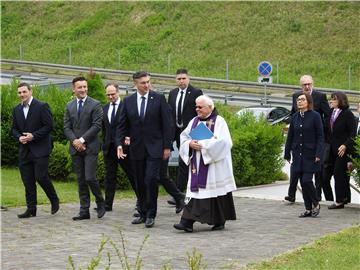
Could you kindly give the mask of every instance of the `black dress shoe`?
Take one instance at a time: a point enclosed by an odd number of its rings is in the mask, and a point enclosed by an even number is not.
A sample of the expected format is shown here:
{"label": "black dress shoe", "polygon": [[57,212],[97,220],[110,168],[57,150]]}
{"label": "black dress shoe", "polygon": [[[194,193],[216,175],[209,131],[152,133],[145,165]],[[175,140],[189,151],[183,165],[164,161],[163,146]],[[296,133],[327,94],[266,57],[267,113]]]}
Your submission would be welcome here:
{"label": "black dress shoe", "polygon": [[193,233],[193,228],[191,227],[187,227],[181,223],[177,223],[179,224],[174,224],[173,227],[178,230],[180,230],[191,233],[192,231]]}
{"label": "black dress shoe", "polygon": [[311,216],[314,217],[318,216],[320,212],[320,204],[318,204],[318,206],[313,208],[311,212]]}
{"label": "black dress shoe", "polygon": [[72,219],[75,221],[81,220],[90,219],[90,214],[79,214],[78,216],[74,216]]}
{"label": "black dress shoe", "polygon": [[182,199],[176,202],[176,208],[175,210],[176,214],[177,214],[181,212],[185,206],[184,200]]}
{"label": "black dress shoe", "polygon": [[224,224],[216,224],[210,229],[214,231],[217,230],[223,230],[225,228]]}
{"label": "black dress shoe", "polygon": [[105,206],[106,213],[107,212],[111,212],[112,211],[112,207],[108,206]]}
{"label": "black dress shoe", "polygon": [[338,205],[335,203],[331,204],[333,205],[328,206],[328,209],[331,209],[329,210],[334,209],[343,209],[344,208],[344,204],[340,204]]}
{"label": "black dress shoe", "polygon": [[130,223],[135,224],[140,224],[145,222],[145,218],[141,217],[137,217],[139,218],[136,218]]}
{"label": "black dress shoe", "polygon": [[174,198],[172,198],[166,202],[171,205],[176,205],[176,202]]}
{"label": "black dress shoe", "polygon": [[295,202],[295,198],[289,196],[285,196],[284,200],[290,203],[294,203]]}
{"label": "black dress shoe", "polygon": [[26,218],[35,217],[36,215],[36,209],[32,210],[27,209],[24,213],[20,214],[18,214],[18,218]]}
{"label": "black dress shoe", "polygon": [[146,218],[145,225],[146,228],[150,228],[154,226],[155,219],[153,218]]}
{"label": "black dress shoe", "polygon": [[51,214],[53,215],[58,212],[59,208],[59,203],[58,201],[51,204]]}
{"label": "black dress shoe", "polygon": [[133,217],[137,217],[137,218],[141,216],[140,213],[136,212],[133,214]]}
{"label": "black dress shoe", "polygon": [[97,217],[100,218],[101,218],[105,215],[106,211],[105,207],[98,207],[97,210]]}
{"label": "black dress shoe", "polygon": [[312,216],[312,212],[310,210],[306,210],[306,211],[300,214],[299,217],[300,218],[311,217]]}

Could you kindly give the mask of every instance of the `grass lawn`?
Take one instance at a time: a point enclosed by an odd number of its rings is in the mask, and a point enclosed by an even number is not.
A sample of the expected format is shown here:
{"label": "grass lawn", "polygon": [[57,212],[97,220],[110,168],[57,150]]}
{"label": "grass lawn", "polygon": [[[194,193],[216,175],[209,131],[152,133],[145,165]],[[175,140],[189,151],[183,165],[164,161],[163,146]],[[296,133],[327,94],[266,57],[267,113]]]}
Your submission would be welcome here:
{"label": "grass lawn", "polygon": [[323,237],[308,245],[302,247],[290,253],[284,254],[274,258],[272,260],[255,264],[250,264],[245,268],[249,270],[290,269],[297,269],[301,270],[305,269],[330,270],[344,270],[359,269],[360,265],[360,226],[355,226],[336,233]]}
{"label": "grass lawn", "polygon": [[[18,169],[14,168],[1,168],[1,205],[9,207],[23,206],[26,205],[25,198],[25,192],[23,184],[21,180],[20,173]],[[76,182],[53,182],[61,203],[75,202],[79,202],[77,184]],[[38,186],[37,190],[38,204],[49,204],[49,201],[41,187],[37,185]],[[125,198],[130,198],[134,197],[134,193],[131,191],[118,191],[116,194],[116,199]]]}

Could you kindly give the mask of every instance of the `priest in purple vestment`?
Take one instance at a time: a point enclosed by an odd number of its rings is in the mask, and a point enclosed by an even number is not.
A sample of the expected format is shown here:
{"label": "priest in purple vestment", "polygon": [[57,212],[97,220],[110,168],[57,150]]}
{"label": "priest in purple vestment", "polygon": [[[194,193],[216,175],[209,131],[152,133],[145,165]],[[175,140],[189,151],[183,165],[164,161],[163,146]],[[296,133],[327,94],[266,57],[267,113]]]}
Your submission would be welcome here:
{"label": "priest in purple vestment", "polygon": [[[193,232],[193,224],[197,221],[201,223],[205,223],[212,226],[211,230],[221,230],[225,228],[225,222],[228,220],[235,220],[236,216],[232,193],[236,188],[233,172],[231,156],[232,141],[228,127],[223,117],[218,115],[213,103],[212,99],[205,95],[201,95],[196,100],[196,108],[197,116],[191,120],[186,129],[182,132],[180,137],[181,143],[179,153],[181,158],[189,167],[188,183],[187,187],[186,196],[188,202],[185,207],[179,224],[174,224],[174,228],[188,232]],[[209,136],[193,138],[198,132],[193,131],[201,123],[205,124],[213,135],[209,138]]]}

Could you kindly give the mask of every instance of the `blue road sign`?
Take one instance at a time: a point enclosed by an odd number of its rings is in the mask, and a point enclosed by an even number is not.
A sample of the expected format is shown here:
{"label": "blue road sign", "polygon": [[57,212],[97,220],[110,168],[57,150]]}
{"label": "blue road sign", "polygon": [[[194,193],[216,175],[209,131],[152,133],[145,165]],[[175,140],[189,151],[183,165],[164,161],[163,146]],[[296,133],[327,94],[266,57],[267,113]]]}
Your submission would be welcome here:
{"label": "blue road sign", "polygon": [[259,76],[265,77],[270,76],[272,72],[272,66],[270,62],[264,61],[262,63],[261,61],[258,67],[258,73],[261,75]]}

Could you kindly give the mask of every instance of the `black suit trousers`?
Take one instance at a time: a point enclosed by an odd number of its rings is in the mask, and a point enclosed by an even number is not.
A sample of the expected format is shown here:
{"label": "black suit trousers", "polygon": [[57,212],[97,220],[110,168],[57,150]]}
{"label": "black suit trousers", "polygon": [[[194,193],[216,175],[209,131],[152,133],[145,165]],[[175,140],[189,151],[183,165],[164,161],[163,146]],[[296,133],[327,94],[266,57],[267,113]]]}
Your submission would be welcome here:
{"label": "black suit trousers", "polygon": [[336,202],[338,203],[342,203],[346,201],[349,202],[351,201],[350,180],[350,177],[348,173],[347,166],[348,158],[346,154],[342,157],[335,155],[331,152],[330,157],[330,162],[333,167],[333,172],[335,183],[335,188]]}
{"label": "black suit trousers", "polygon": [[[290,170],[290,183],[288,191],[288,196],[292,198],[296,198],[296,191],[299,178],[299,176],[297,173],[293,173],[291,169]],[[315,178],[315,188],[317,197],[319,201],[321,200],[322,184],[322,171],[318,172],[317,172],[314,174]]]}
{"label": "black suit trousers", "polygon": [[183,198],[184,197],[180,190],[177,187],[173,181],[169,178],[168,171],[168,165],[169,159],[165,159],[167,160],[162,160],[161,165],[160,172],[160,176],[159,183],[163,185],[167,193],[171,195],[175,200],[176,202],[180,202]]}
{"label": "black suit trousers", "polygon": [[[184,193],[186,191],[188,179],[188,169],[189,171],[188,165],[186,165],[183,161],[179,155],[178,177],[177,178],[177,186],[180,191]],[[183,128],[176,128],[176,132],[175,135],[177,147],[179,150],[180,144],[180,135],[183,130]]]}
{"label": "black suit trousers", "polygon": [[297,172],[296,174],[299,179],[300,177],[300,184],[301,182],[303,196],[305,208],[306,210],[310,210],[318,204],[318,196],[317,196],[315,187],[312,181],[313,175],[313,173],[309,173]]}
{"label": "black suit trousers", "polygon": [[25,189],[27,208],[31,210],[36,209],[37,201],[37,194],[36,181],[37,181],[49,199],[51,203],[58,203],[59,199],[57,195],[54,187],[49,177],[48,173],[48,169],[49,157],[35,158],[29,151],[24,157],[20,157],[19,169],[20,169],[21,176]]}
{"label": "black suit trousers", "polygon": [[79,197],[80,201],[80,215],[85,215],[89,214],[90,201],[90,197],[89,188],[95,197],[96,203],[98,207],[104,207],[104,200],[101,191],[99,183],[96,178],[96,174],[97,160],[98,154],[92,154],[78,153],[72,156],[75,173],[77,174],[78,188]]}
{"label": "black suit trousers", "polygon": [[142,218],[155,218],[157,213],[158,184],[160,177],[160,170],[162,159],[160,158],[153,158],[148,155],[144,159],[140,160],[131,160],[134,172],[135,178],[136,188],[138,196],[138,204],[139,202],[138,210]]}
{"label": "black suit trousers", "polygon": [[325,163],[327,164],[324,164],[322,172],[322,181],[321,185],[323,190],[326,201],[334,201],[334,199],[331,184],[331,178],[333,175],[333,165],[331,164]]}
{"label": "black suit trousers", "polygon": [[104,154],[104,162],[106,170],[105,189],[105,206],[112,208],[115,194],[116,190],[117,176],[117,172],[118,166],[119,164],[127,176],[133,190],[137,194],[133,175],[129,158],[122,159],[118,159],[116,147],[112,144],[107,152],[107,155]]}

